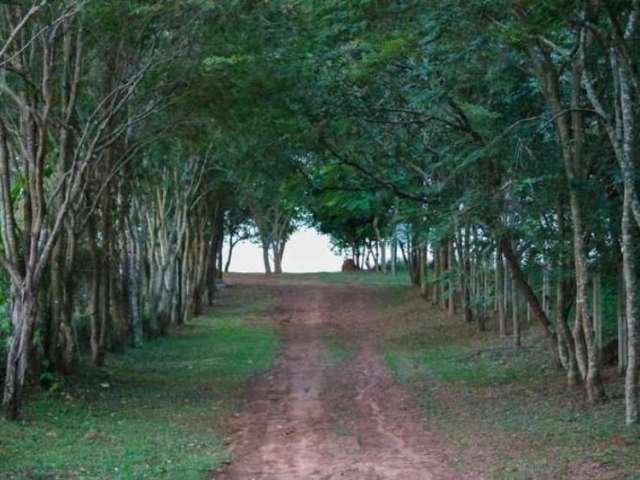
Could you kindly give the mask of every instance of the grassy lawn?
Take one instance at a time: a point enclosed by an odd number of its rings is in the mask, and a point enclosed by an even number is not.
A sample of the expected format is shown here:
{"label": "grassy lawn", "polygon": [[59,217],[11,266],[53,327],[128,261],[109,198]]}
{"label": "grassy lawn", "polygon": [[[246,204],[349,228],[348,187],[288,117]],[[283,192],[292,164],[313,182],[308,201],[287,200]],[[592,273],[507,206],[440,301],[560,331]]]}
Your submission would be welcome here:
{"label": "grassy lawn", "polygon": [[582,388],[567,390],[563,374],[551,366],[542,340],[533,329],[526,335],[523,348],[515,349],[508,339],[501,340],[492,332],[481,334],[458,318],[449,318],[441,312],[428,306],[411,291],[399,296],[396,291],[389,294],[388,315],[394,318],[394,326],[387,339],[384,355],[385,361],[397,380],[413,387],[425,412],[425,417],[432,427],[446,436],[460,448],[455,462],[461,467],[483,472],[488,478],[505,479],[552,479],[567,478],[640,479],[640,429],[624,427],[622,396],[622,381],[612,370],[606,373],[609,402],[596,408],[586,405]]}
{"label": "grassy lawn", "polygon": [[322,336],[322,339],[324,347],[324,359],[327,364],[333,366],[347,362],[353,359],[355,353],[355,345],[347,340],[334,333],[327,333]]}
{"label": "grassy lawn", "polygon": [[248,379],[270,367],[279,349],[279,340],[274,330],[257,322],[251,323],[251,316],[267,310],[269,304],[264,295],[236,288],[231,296],[228,291],[210,315],[196,320],[173,335],[146,343],[144,348],[109,357],[108,367],[90,370],[54,391],[35,393],[26,402],[22,421],[15,423],[0,421],[0,478],[140,479],[145,478],[199,479],[229,459],[220,422],[240,408],[242,391]]}
{"label": "grassy lawn", "polygon": [[406,270],[398,270],[396,277],[388,273],[364,271],[352,272],[324,272],[318,274],[319,279],[324,282],[338,284],[363,284],[374,285],[405,286],[411,284],[409,275]]}

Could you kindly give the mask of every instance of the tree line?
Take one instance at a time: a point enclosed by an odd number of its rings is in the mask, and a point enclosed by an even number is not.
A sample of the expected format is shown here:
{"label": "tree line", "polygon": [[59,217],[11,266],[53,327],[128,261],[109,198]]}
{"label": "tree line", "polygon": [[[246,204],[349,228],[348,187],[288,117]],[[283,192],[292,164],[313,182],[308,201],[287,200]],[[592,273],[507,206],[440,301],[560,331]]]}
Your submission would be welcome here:
{"label": "tree line", "polygon": [[[222,248],[225,237],[246,228],[275,254],[266,258],[280,272],[284,243],[297,212],[283,187],[268,178],[275,178],[267,168],[233,168],[237,154],[221,158],[230,131],[235,127],[226,112],[224,90],[234,88],[221,67],[233,64],[215,53],[217,42],[232,43],[233,23],[256,20],[248,4],[220,5],[215,2],[45,1],[0,3],[0,171],[2,223],[2,295],[4,307],[1,335],[4,360],[3,402],[7,418],[17,419],[26,385],[50,385],[55,377],[77,371],[86,352],[95,366],[104,365],[106,353],[140,346],[146,338],[162,335],[198,315],[212,302],[222,270]],[[265,202],[265,195],[280,195],[278,201]],[[252,214],[256,224],[245,225]]]}
{"label": "tree line", "polygon": [[[605,357],[615,356],[625,377],[626,423],[638,422],[636,239],[638,77],[637,60],[639,1],[502,1],[434,2],[364,2],[353,8],[349,22],[357,31],[333,30],[330,36],[336,43],[316,71],[332,93],[324,100],[331,119],[324,121],[318,137],[320,170],[309,172],[323,201],[316,211],[323,227],[346,243],[380,242],[379,230],[405,253],[413,282],[429,297],[453,313],[459,309],[483,330],[489,315],[496,315],[500,336],[510,331],[518,345],[524,317],[536,321],[547,336],[550,357],[557,367],[566,369],[568,386],[582,383],[591,404],[607,399],[601,373]],[[341,206],[353,214],[351,223],[333,208],[336,196],[329,188],[341,185]],[[344,13],[338,2],[325,5],[320,18]]]}

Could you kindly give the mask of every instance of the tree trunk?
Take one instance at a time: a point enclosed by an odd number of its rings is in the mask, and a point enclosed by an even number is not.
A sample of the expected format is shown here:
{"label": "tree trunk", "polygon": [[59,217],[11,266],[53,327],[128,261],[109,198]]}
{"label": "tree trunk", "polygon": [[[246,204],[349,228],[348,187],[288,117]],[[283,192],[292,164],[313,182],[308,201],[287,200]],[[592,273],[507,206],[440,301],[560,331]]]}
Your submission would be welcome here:
{"label": "tree trunk", "polygon": [[539,301],[528,282],[526,281],[518,260],[512,248],[510,239],[505,236],[501,236],[499,242],[500,248],[511,272],[513,281],[521,292],[531,309],[532,314],[544,329],[548,342],[549,348],[555,361],[559,357],[557,346],[557,336],[549,319],[542,308]]}
{"label": "tree trunk", "polygon": [[624,281],[623,277],[622,266],[620,266],[617,281],[617,319],[618,341],[618,371],[620,375],[625,374],[626,368],[627,353],[626,322],[625,312],[626,304],[626,298],[624,290]]}
{"label": "tree trunk", "polygon": [[447,298],[446,283],[444,279],[445,273],[447,269],[446,262],[447,256],[446,249],[446,245],[441,242],[438,252],[439,265],[438,272],[438,282],[440,294],[440,306],[443,310],[447,310]]}
{"label": "tree trunk", "polygon": [[419,262],[420,266],[419,270],[420,278],[420,286],[421,294],[427,301],[429,298],[429,281],[427,267],[427,252],[428,247],[425,243],[420,249],[419,258]]}
{"label": "tree trunk", "polygon": [[595,334],[595,341],[599,356],[602,354],[603,342],[602,305],[601,284],[601,277],[599,271],[593,275],[593,293],[592,293],[594,326]]}
{"label": "tree trunk", "polygon": [[511,290],[512,316],[513,340],[515,346],[521,346],[521,327],[520,316],[517,291],[514,287]]}
{"label": "tree trunk", "polygon": [[64,302],[65,298],[64,285],[64,267],[62,257],[63,241],[62,237],[52,252],[50,271],[51,309],[49,317],[49,322],[45,325],[44,340],[45,355],[49,363],[49,369],[56,369],[59,354],[58,349],[58,341],[60,333],[60,326],[65,308]]}
{"label": "tree trunk", "polygon": [[473,320],[473,316],[471,288],[472,277],[471,274],[471,234],[469,225],[464,225],[464,235],[463,262],[464,267],[463,280],[464,313],[466,322],[470,324]]}
{"label": "tree trunk", "polygon": [[139,242],[135,233],[135,226],[130,228],[127,236],[128,258],[128,280],[129,306],[132,330],[132,343],[135,348],[142,347],[144,335],[142,320],[141,283],[142,285],[140,263],[141,259]]}
{"label": "tree trunk", "polygon": [[33,288],[27,288],[11,299],[11,314],[14,330],[9,341],[4,386],[3,404],[6,418],[10,420],[16,420],[19,416],[23,390],[27,379],[33,347],[33,330],[37,316],[36,305]]}
{"label": "tree trunk", "polygon": [[[600,362],[595,340],[592,316],[587,304],[588,299],[587,292],[588,277],[586,238],[582,203],[576,183],[584,178],[584,149],[585,143],[584,134],[585,130],[582,103],[582,83],[584,71],[582,61],[578,55],[571,66],[570,78],[570,110],[563,105],[560,84],[560,76],[545,49],[540,43],[533,43],[530,47],[530,54],[546,99],[552,111],[568,186],[569,201],[573,231],[573,244],[576,287],[576,307],[586,351],[586,374],[585,385],[589,402],[595,403],[606,398],[600,375]],[[576,347],[580,342],[576,337]]]}
{"label": "tree trunk", "polygon": [[447,251],[448,285],[448,316],[454,316],[456,312],[455,297],[455,279],[453,274],[454,262],[453,240],[450,238],[447,243]]}
{"label": "tree trunk", "polygon": [[387,250],[387,243],[384,239],[379,242],[380,248],[380,255],[381,269],[383,273],[387,273],[388,271]]}
{"label": "tree trunk", "polygon": [[563,348],[565,359],[565,365],[568,386],[573,386],[577,384],[579,379],[575,343],[567,322],[567,317],[569,313],[566,290],[566,282],[562,276],[564,269],[564,262],[560,260],[558,269],[560,277],[557,284],[556,324],[558,335],[559,349]]}
{"label": "tree trunk", "polygon": [[102,340],[102,302],[101,297],[104,292],[102,286],[102,273],[103,265],[102,256],[103,254],[97,244],[97,233],[94,220],[90,220],[89,232],[93,262],[93,268],[91,274],[89,313],[90,317],[90,341],[92,361],[95,366],[99,366],[103,365],[104,355]]}
{"label": "tree trunk", "polygon": [[[217,246],[216,251],[217,266],[216,271],[216,279],[222,283],[223,277],[223,264],[224,260],[223,256],[224,236],[224,224],[221,222],[219,229]],[[213,300],[210,298],[210,302]]]}
{"label": "tree trunk", "polygon": [[586,382],[588,366],[587,361],[586,348],[584,334],[584,330],[582,326],[582,312],[579,310],[575,310],[575,319],[573,331],[573,335],[576,354],[576,359],[578,367],[582,380]]}
{"label": "tree trunk", "polygon": [[392,240],[391,241],[391,272],[393,276],[397,276],[397,262],[398,242],[396,236],[395,226]]}
{"label": "tree trunk", "polygon": [[[587,369],[585,383],[588,398],[591,403],[595,403],[604,399],[605,394],[600,375],[600,363],[594,329],[593,319],[588,304],[587,286],[588,282],[588,273],[586,261],[586,247],[584,243],[585,236],[581,205],[575,188],[570,187],[569,192],[573,224],[574,259],[576,280],[576,308],[580,313],[580,323],[582,327],[586,350],[587,364]],[[570,183],[574,179],[570,177]]]}
{"label": "tree trunk", "polygon": [[269,256],[270,247],[270,243],[267,239],[263,238],[262,239],[262,246],[263,260],[265,272],[266,275],[270,275],[272,273],[271,264]]}
{"label": "tree trunk", "polygon": [[623,204],[622,229],[623,272],[625,288],[625,309],[626,325],[627,357],[625,379],[625,420],[628,425],[638,423],[638,392],[637,323],[637,296],[636,271],[632,230],[631,207],[632,193],[630,189],[625,189]]}
{"label": "tree trunk", "polygon": [[229,237],[228,249],[228,253],[224,268],[224,272],[227,273],[229,272],[234,248],[237,242],[233,240],[233,234],[230,234]]}
{"label": "tree trunk", "polygon": [[274,261],[273,259],[274,269],[274,274],[282,274],[283,270],[282,266],[285,248],[286,246],[286,240],[280,239],[276,242],[272,242],[273,248],[273,253]]}
{"label": "tree trunk", "polygon": [[499,247],[496,250],[496,299],[498,318],[498,323],[499,335],[504,338],[506,335],[506,317],[504,305],[504,266],[501,251]]}

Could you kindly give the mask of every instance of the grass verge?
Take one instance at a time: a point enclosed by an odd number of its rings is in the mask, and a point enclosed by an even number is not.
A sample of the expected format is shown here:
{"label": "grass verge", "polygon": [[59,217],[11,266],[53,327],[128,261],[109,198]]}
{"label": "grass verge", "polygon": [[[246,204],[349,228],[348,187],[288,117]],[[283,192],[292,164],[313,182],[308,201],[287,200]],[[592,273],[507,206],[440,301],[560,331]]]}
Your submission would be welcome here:
{"label": "grass verge", "polygon": [[364,271],[350,272],[324,272],[318,274],[319,280],[327,283],[340,284],[357,284],[378,285],[401,286],[406,286],[411,284],[409,273],[405,270],[400,270],[395,277],[389,273]]}
{"label": "grass verge", "polygon": [[279,351],[279,340],[273,328],[250,321],[250,317],[266,309],[269,302],[256,291],[248,292],[237,286],[210,315],[198,319],[174,334],[148,343],[142,349],[132,350],[123,355],[109,357],[109,367],[88,370],[57,391],[35,393],[25,404],[23,420],[18,423],[0,422],[0,478],[146,479],[151,478],[199,479],[229,459],[221,422],[240,407],[243,388],[248,379],[268,369]]}
{"label": "grass verge", "polygon": [[387,303],[387,315],[395,320],[385,345],[384,360],[396,379],[413,389],[424,409],[427,422],[459,447],[454,463],[464,470],[482,472],[487,478],[506,479],[640,479],[640,429],[624,427],[621,379],[612,372],[606,374],[609,402],[593,408],[587,405],[581,388],[567,390],[563,374],[552,367],[542,338],[533,331],[526,336],[523,348],[514,348],[509,339],[501,340],[492,332],[481,334],[458,318],[449,318],[439,310],[431,309],[413,291],[399,296],[394,292]]}

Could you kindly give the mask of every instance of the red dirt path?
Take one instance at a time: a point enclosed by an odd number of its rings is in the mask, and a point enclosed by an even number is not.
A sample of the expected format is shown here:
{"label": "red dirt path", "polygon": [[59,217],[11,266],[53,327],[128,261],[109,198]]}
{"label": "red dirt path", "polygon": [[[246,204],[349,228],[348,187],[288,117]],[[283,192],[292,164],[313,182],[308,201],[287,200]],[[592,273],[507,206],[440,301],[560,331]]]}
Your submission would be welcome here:
{"label": "red dirt path", "polygon": [[[448,465],[453,451],[445,441],[427,430],[422,415],[409,393],[392,381],[377,353],[385,322],[376,312],[382,300],[377,287],[325,284],[287,276],[271,279],[250,275],[234,276],[232,282],[237,288],[258,284],[280,300],[272,315],[272,320],[278,324],[284,341],[284,354],[272,372],[256,381],[250,392],[250,407],[234,421],[233,449],[234,461],[227,470],[213,475],[216,480],[319,480],[339,479],[356,480],[399,479],[403,480],[432,479],[452,480],[478,478],[452,470]],[[353,355],[341,361],[331,358],[326,352],[326,340],[329,335],[348,345]]]}

